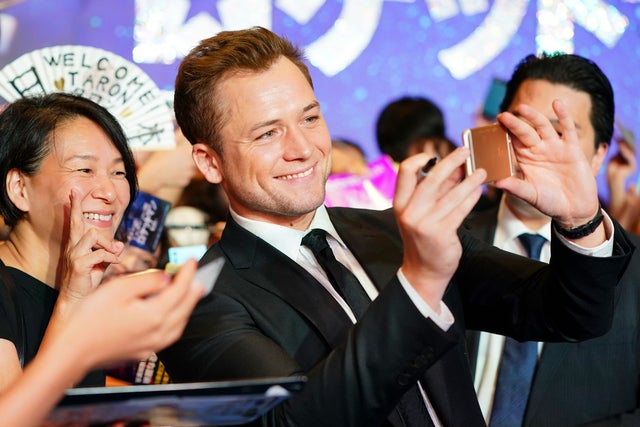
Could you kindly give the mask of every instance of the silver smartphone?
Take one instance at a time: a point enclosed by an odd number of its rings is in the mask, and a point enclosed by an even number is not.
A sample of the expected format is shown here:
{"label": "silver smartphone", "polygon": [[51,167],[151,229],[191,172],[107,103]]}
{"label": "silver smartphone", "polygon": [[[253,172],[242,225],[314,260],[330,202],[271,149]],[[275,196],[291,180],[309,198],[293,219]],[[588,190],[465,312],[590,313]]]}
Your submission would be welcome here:
{"label": "silver smartphone", "polygon": [[470,156],[467,160],[466,165],[466,171],[467,175],[472,174],[476,169],[483,168],[487,173],[485,183],[490,183],[514,175],[516,163],[509,132],[501,125],[497,123],[489,125],[465,130],[462,135],[463,143],[470,151]]}

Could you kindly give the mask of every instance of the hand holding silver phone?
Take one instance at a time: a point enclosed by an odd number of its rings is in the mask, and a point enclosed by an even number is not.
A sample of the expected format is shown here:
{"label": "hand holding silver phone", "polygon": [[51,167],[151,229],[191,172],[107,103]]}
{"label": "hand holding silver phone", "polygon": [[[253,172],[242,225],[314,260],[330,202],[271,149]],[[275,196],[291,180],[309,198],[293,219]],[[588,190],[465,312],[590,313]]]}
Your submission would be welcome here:
{"label": "hand holding silver phone", "polygon": [[471,174],[477,169],[482,168],[488,173],[484,183],[490,183],[514,175],[516,164],[509,133],[502,125],[497,123],[490,125],[464,130],[462,136],[464,146],[468,147],[470,151],[470,156],[467,160],[466,165],[466,170],[467,176]]}

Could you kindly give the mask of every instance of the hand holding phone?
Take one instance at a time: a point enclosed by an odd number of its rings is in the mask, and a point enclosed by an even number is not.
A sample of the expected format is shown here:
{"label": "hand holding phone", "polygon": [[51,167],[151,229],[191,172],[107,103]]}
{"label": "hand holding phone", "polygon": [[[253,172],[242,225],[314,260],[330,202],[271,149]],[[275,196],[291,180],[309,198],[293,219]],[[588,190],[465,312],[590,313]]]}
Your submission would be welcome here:
{"label": "hand holding phone", "polygon": [[465,130],[462,135],[464,146],[468,147],[470,151],[470,156],[467,160],[466,165],[466,171],[467,175],[472,174],[476,169],[481,168],[488,172],[484,183],[490,183],[514,175],[516,163],[509,133],[501,124],[498,123],[490,125]]}

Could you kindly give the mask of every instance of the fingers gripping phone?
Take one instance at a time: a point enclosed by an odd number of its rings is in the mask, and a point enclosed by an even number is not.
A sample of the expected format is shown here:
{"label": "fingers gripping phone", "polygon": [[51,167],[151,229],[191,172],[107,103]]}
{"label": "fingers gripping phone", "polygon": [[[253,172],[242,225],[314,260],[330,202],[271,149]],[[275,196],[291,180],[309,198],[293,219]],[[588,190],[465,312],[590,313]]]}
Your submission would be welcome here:
{"label": "fingers gripping phone", "polygon": [[463,132],[462,137],[464,146],[468,147],[470,151],[470,156],[467,160],[466,165],[466,171],[467,175],[472,174],[476,169],[481,168],[488,172],[484,183],[489,183],[514,175],[516,162],[509,133],[502,125],[497,123],[491,125],[468,129]]}

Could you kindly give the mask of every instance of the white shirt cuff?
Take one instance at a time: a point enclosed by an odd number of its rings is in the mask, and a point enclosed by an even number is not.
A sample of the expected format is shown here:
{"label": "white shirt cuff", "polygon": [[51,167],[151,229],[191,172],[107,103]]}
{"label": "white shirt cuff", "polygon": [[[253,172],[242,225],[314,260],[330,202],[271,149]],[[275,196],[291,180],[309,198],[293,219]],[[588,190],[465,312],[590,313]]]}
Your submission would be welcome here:
{"label": "white shirt cuff", "polygon": [[444,331],[447,331],[453,324],[455,319],[450,311],[444,302],[440,301],[440,314],[431,308],[414,289],[400,270],[398,270],[397,275],[398,279],[411,300],[423,316],[430,319],[439,327]]}
{"label": "white shirt cuff", "polygon": [[614,240],[613,223],[608,214],[603,210],[602,210],[604,217],[605,235],[608,236],[607,240],[598,246],[591,248],[586,248],[578,245],[569,240],[557,232],[554,227],[551,227],[555,234],[565,246],[580,254],[596,257],[609,257],[613,254]]}

